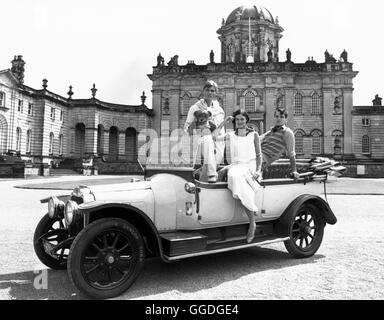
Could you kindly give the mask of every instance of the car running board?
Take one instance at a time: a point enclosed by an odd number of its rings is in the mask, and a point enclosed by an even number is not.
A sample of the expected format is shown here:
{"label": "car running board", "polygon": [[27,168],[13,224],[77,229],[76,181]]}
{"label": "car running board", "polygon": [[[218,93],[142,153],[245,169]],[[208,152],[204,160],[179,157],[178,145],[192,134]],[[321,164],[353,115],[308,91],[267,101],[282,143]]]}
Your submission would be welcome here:
{"label": "car running board", "polygon": [[244,249],[256,246],[262,246],[271,244],[285,241],[289,239],[289,237],[280,237],[278,238],[274,236],[270,236],[268,237],[264,237],[254,238],[253,242],[244,244],[245,237],[237,237],[231,241],[225,240],[227,241],[217,241],[216,243],[217,245],[222,244],[225,242],[228,244],[231,242],[237,242],[241,241],[241,243],[232,246],[228,246],[220,248],[212,248],[203,251],[184,254],[177,255],[173,256],[169,256],[165,254],[162,255],[166,260],[170,262],[193,257],[211,254],[231,251],[235,250]]}

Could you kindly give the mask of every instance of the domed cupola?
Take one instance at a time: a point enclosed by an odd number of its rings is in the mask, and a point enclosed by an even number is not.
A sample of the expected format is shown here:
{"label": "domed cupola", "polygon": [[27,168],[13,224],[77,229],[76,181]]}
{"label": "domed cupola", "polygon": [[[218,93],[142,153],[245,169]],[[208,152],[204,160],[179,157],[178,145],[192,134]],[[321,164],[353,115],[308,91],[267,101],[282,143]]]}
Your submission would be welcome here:
{"label": "domed cupola", "polygon": [[279,40],[282,36],[283,28],[279,25],[277,17],[274,18],[269,10],[265,8],[254,6],[240,6],[231,12],[227,19],[222,21],[222,25],[217,31],[222,46],[221,55],[221,62],[224,63],[251,63],[271,61],[278,61],[279,45]]}
{"label": "domed cupola", "polygon": [[247,6],[240,6],[231,12],[231,13],[228,17],[225,23],[225,25],[229,25],[229,24],[237,21],[244,20],[248,22],[249,18],[256,21],[262,20],[272,22],[270,23],[275,23],[272,15],[268,9],[259,7],[259,9],[255,6],[245,7]]}

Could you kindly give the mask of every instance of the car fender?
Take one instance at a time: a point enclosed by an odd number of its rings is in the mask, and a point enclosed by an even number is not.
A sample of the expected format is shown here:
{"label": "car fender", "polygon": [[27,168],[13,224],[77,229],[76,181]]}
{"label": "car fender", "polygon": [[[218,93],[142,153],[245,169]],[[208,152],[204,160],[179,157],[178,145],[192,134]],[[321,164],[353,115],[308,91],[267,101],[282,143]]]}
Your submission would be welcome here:
{"label": "car fender", "polygon": [[307,194],[299,196],[292,201],[284,211],[283,213],[277,221],[274,227],[274,233],[278,234],[282,236],[289,236],[290,232],[291,213],[297,211],[301,205],[305,203],[310,203],[316,206],[319,210],[325,222],[332,225],[336,223],[337,219],[327,202],[319,196]]}
{"label": "car fender", "polygon": [[[163,255],[163,251],[162,244],[159,233],[152,220],[141,210],[133,205],[125,203],[107,203],[100,201],[96,201],[80,206],[84,214],[84,225],[87,225],[92,218],[92,215],[95,215],[99,212],[107,211],[108,209],[112,209],[116,212],[116,209],[121,209],[125,211],[132,213],[141,219],[141,221],[145,221],[146,227],[150,229],[153,233],[155,237],[161,259],[166,262],[168,262]],[[117,215],[116,216],[114,212],[109,216],[114,217],[118,217],[132,223],[131,219],[127,219],[127,215]],[[106,215],[102,215],[102,217],[106,217]],[[101,218],[100,216],[95,219]],[[112,210],[108,211],[112,213]],[[132,224],[137,227],[134,223]]]}

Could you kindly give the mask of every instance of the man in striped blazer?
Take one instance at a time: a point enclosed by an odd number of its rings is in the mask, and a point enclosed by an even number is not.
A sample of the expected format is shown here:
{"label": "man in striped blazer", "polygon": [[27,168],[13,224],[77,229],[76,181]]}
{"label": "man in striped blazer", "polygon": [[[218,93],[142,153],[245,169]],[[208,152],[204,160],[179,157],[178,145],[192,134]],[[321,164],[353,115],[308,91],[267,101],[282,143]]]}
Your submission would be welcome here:
{"label": "man in striped blazer", "polygon": [[274,113],[275,122],[275,126],[265,133],[260,136],[261,143],[262,159],[263,159],[262,166],[262,171],[266,168],[273,162],[281,157],[284,152],[289,159],[291,167],[291,173],[292,177],[296,180],[298,179],[299,175],[296,168],[295,149],[295,139],[294,134],[292,130],[286,126],[288,114],[285,108],[279,106]]}

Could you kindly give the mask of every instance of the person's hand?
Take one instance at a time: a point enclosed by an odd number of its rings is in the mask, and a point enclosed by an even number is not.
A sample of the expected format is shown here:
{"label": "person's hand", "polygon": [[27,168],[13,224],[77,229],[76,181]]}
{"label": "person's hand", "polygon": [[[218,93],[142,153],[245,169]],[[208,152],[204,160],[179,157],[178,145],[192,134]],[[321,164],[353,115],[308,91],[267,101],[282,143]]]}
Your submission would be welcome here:
{"label": "person's hand", "polygon": [[228,123],[233,121],[233,117],[231,116],[227,116],[224,121],[227,122],[228,122]]}
{"label": "person's hand", "polygon": [[182,129],[178,131],[179,135],[179,138],[181,138],[186,135],[188,135],[188,130],[186,129]]}
{"label": "person's hand", "polygon": [[299,179],[299,173],[296,171],[295,171],[291,173],[291,175],[295,182],[296,181]]}
{"label": "person's hand", "polygon": [[251,173],[252,177],[256,182],[261,176],[261,175],[260,171],[258,171],[254,173],[252,171]]}

